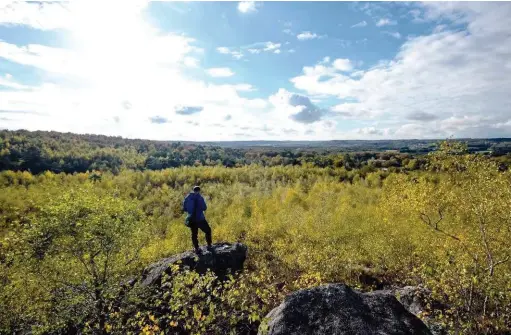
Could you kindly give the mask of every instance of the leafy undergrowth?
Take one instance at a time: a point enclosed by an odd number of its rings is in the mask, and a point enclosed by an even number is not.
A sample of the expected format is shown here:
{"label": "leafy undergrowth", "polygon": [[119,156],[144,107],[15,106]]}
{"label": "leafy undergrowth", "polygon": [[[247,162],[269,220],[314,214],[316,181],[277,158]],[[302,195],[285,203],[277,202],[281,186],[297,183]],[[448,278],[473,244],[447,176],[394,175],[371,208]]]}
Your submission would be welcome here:
{"label": "leafy undergrowth", "polygon": [[[363,290],[392,285],[422,285],[432,290],[433,298],[448,306],[444,311],[430,311],[454,333],[475,334],[511,332],[511,175],[484,158],[465,154],[462,147],[447,143],[438,153],[431,157],[429,171],[385,174],[376,172],[348,183],[342,182],[346,170],[292,166],[267,168],[252,166],[233,169],[217,167],[189,167],[156,171],[123,171],[118,174],[58,174],[0,173],[0,263],[0,332],[64,333],[79,329],[85,333],[161,333],[254,333],[269,310],[279,304],[285,294],[298,289],[328,282],[342,282]],[[192,273],[183,273],[167,280],[165,289],[150,295],[137,287],[119,302],[123,280],[140,273],[143,266],[162,258],[191,248],[190,232],[184,225],[180,210],[183,197],[193,184],[201,184],[208,203],[207,217],[212,227],[214,240],[246,243],[249,251],[245,273],[219,284],[211,273],[202,277]]]}

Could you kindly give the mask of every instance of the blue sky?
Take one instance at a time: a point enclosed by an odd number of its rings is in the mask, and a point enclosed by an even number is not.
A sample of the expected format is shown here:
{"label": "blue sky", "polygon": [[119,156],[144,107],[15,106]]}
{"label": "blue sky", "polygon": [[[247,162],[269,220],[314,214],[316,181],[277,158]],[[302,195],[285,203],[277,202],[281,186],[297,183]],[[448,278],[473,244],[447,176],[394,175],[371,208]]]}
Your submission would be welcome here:
{"label": "blue sky", "polygon": [[349,2],[207,2],[91,1],[80,0],[63,2],[5,2],[0,5],[0,128],[66,131],[165,140],[298,140],[475,137],[511,137],[511,29],[506,23],[511,12],[510,3],[446,2],[423,3]]}

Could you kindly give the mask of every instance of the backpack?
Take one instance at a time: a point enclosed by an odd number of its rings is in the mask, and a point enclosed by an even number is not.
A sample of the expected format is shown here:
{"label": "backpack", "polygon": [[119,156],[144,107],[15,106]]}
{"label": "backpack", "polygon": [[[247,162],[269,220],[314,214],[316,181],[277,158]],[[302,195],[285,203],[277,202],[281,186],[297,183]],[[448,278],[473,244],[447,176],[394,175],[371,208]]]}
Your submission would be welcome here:
{"label": "backpack", "polygon": [[192,214],[188,213],[185,219],[185,226],[190,227],[196,221],[197,213],[198,202],[198,198],[196,195],[194,198],[194,210]]}

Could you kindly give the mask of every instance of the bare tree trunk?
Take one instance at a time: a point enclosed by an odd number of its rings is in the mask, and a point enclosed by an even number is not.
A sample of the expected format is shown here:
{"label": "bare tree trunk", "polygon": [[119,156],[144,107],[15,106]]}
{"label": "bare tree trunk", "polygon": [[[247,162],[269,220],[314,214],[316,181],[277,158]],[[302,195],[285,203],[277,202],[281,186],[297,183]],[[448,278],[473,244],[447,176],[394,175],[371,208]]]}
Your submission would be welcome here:
{"label": "bare tree trunk", "polygon": [[[486,224],[484,218],[479,217],[479,226],[482,239],[484,247],[485,247],[486,257],[488,265],[487,272],[488,270],[488,280],[490,283],[494,273],[494,264],[493,255],[489,246],[488,240],[487,239],[486,228]],[[486,293],[485,296],[483,306],[483,320],[486,316],[486,313],[488,300],[488,296]]]}
{"label": "bare tree trunk", "polygon": [[[106,317],[105,304],[102,295],[102,291],[100,287],[96,287],[95,289],[96,307],[96,316],[98,320],[99,329],[98,330],[98,334],[107,334],[106,329]],[[98,284],[100,283],[96,283],[94,284]]]}
{"label": "bare tree trunk", "polygon": [[[471,279],[470,289],[469,293],[468,312],[469,313],[471,312],[473,303],[474,282],[472,278]],[[475,261],[474,263],[473,276],[477,276],[478,270],[478,261],[477,263],[478,258],[477,254],[473,257]]]}
{"label": "bare tree trunk", "polygon": [[98,323],[99,328],[98,330],[98,334],[105,335],[107,334],[106,329],[106,307],[105,302],[103,296],[103,291],[104,285],[102,285],[103,281],[100,280],[100,275],[97,270],[97,266],[95,262],[94,257],[91,257],[90,262],[93,276],[94,288],[95,304],[96,312],[96,316]]}

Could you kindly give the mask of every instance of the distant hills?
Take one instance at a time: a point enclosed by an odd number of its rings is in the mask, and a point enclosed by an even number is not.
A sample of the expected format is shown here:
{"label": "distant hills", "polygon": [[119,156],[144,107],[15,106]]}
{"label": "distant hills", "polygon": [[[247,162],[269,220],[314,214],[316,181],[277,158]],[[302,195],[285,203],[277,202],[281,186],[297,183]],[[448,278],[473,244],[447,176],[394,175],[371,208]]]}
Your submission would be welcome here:
{"label": "distant hills", "polygon": [[[181,141],[181,143],[196,144],[215,146],[226,148],[242,148],[246,149],[255,148],[311,149],[327,149],[337,151],[374,151],[397,150],[401,152],[428,152],[435,149],[437,143],[444,139],[404,139],[400,140],[342,140],[320,141],[260,141],[256,140],[252,141],[209,141],[203,142]],[[490,151],[498,150],[500,151],[511,152],[511,138],[495,138],[483,139],[461,138],[455,140],[466,142],[471,152]]]}
{"label": "distant hills", "polygon": [[[81,139],[87,142],[106,143],[120,145],[136,145],[141,143],[158,145],[171,144],[176,144],[198,146],[198,145],[224,148],[243,149],[294,149],[310,151],[311,150],[327,150],[332,152],[347,151],[353,152],[360,151],[380,151],[395,150],[400,152],[423,153],[435,150],[437,142],[445,139],[409,139],[387,140],[341,140],[319,141],[270,141],[262,140],[240,141],[180,141],[174,140],[164,141],[137,139],[129,139],[118,136],[111,136],[88,134],[63,133],[51,131],[34,131],[20,130],[14,131],[4,130],[0,130],[0,139],[10,137],[16,134],[24,137],[33,138],[52,138],[61,140],[65,138]],[[456,138],[455,140],[467,143],[470,152],[490,152],[496,154],[503,154],[511,152],[511,138]]]}
{"label": "distant hills", "polygon": [[[422,158],[415,163],[414,159],[436,149],[439,140],[349,140],[319,141],[214,141],[206,142],[141,140],[110,136],[37,131],[32,132],[24,130],[12,131],[0,130],[0,170],[27,171],[37,174],[45,171],[71,173],[97,170],[117,173],[123,169],[142,170],[156,170],[186,166],[217,166],[236,167],[255,164],[264,166],[289,165],[311,165],[317,167],[344,167],[349,170],[367,168],[366,172],[381,168],[398,168],[409,165],[414,169],[419,168],[423,165]],[[470,152],[494,156],[511,155],[511,139],[503,138],[493,139],[461,139],[467,143]]]}

